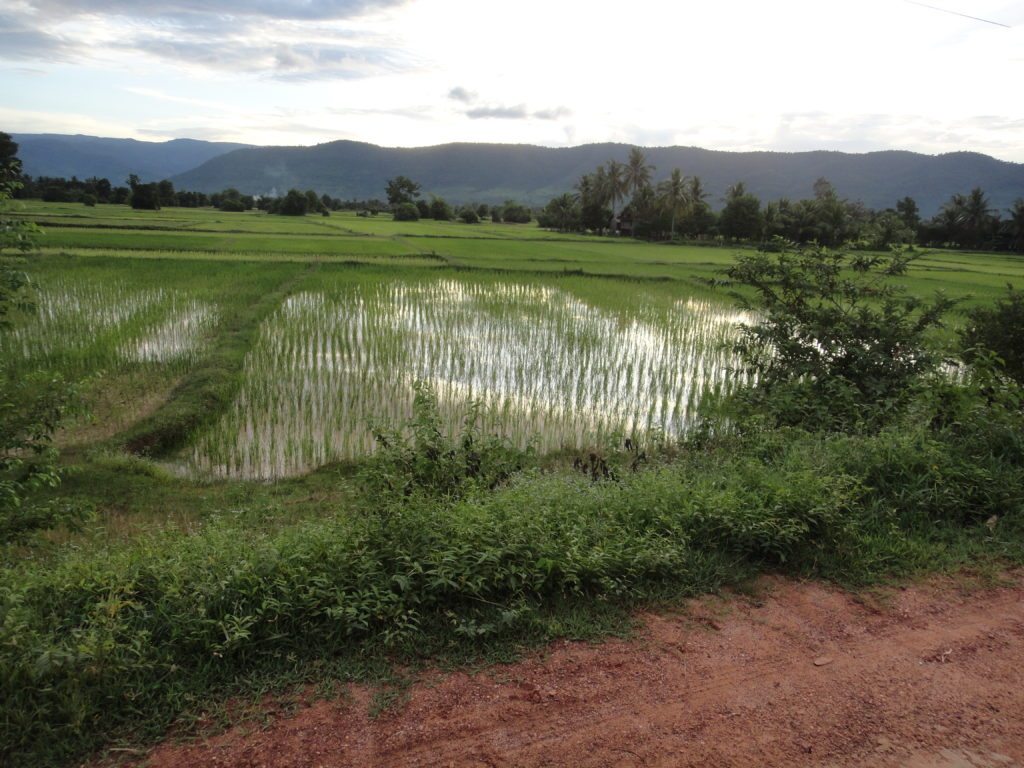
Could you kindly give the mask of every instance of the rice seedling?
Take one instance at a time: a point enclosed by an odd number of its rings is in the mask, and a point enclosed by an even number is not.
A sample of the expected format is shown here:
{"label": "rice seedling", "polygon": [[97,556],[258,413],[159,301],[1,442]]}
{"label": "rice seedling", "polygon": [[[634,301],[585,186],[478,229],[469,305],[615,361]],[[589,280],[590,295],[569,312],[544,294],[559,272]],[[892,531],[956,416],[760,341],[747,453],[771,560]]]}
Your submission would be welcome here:
{"label": "rice seedling", "polygon": [[76,278],[57,277],[43,280],[36,289],[32,313],[0,340],[0,347],[11,369],[47,368],[74,377],[88,375],[104,369],[119,369],[136,363],[156,363],[186,366],[193,361],[217,322],[217,309],[214,304],[200,300],[179,289],[157,287],[139,288],[120,281],[105,282]]}
{"label": "rice seedling", "polygon": [[654,430],[674,437],[691,425],[702,396],[735,385],[737,375],[723,346],[740,316],[716,304],[690,299],[615,313],[588,303],[565,290],[537,284],[440,280],[341,283],[333,289],[303,291],[288,298],[276,313],[264,322],[244,367],[242,388],[228,413],[196,440],[186,462],[194,473],[213,476],[270,479],[301,473],[330,461],[358,457],[374,450],[369,423],[399,423],[410,415],[413,381],[427,381],[436,393],[447,428],[455,432],[469,402],[481,404],[482,426],[521,445],[535,438],[541,451],[587,446],[619,434],[641,436]]}

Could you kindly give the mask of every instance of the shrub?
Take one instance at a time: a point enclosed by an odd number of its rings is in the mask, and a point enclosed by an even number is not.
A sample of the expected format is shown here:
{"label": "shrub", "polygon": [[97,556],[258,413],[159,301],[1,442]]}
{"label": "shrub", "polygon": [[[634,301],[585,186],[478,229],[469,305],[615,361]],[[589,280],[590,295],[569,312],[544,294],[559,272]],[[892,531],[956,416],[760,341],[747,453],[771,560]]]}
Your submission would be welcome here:
{"label": "shrub", "polygon": [[395,207],[393,217],[395,221],[418,221],[420,218],[420,212],[415,204],[406,202],[407,203],[401,203]]}
{"label": "shrub", "polygon": [[476,224],[480,222],[480,218],[478,214],[474,209],[467,207],[464,208],[459,211],[459,219],[466,224]]}
{"label": "shrub", "polygon": [[752,289],[752,294],[735,294],[741,305],[757,318],[742,327],[734,349],[757,384],[738,392],[734,400],[742,415],[760,414],[776,425],[804,425],[814,429],[846,429],[861,425],[878,425],[902,410],[913,397],[913,384],[923,375],[935,370],[942,358],[928,343],[929,333],[942,326],[943,316],[954,303],[940,295],[928,302],[910,294],[896,282],[914,258],[901,249],[886,255],[829,249],[815,245],[796,249],[776,243],[775,250],[739,254],[727,274],[734,285]]}
{"label": "shrub", "polygon": [[290,189],[285,197],[280,200],[276,209],[270,212],[291,216],[304,216],[309,209],[309,199],[307,195],[296,189]]}
{"label": "shrub", "polygon": [[40,500],[38,490],[56,487],[60,481],[57,453],[52,444],[52,437],[74,398],[74,391],[59,376],[40,373],[12,380],[0,367],[0,548],[11,543],[24,544],[39,532],[63,524],[75,528],[88,516],[87,508],[60,500]]}
{"label": "shrub", "polygon": [[448,436],[444,434],[435,392],[426,384],[418,381],[414,385],[413,415],[408,422],[396,428],[371,427],[378,450],[367,461],[360,475],[365,494],[378,507],[383,503],[421,493],[448,498],[461,497],[472,489],[492,489],[523,469],[532,460],[533,450],[518,450],[506,439],[482,434],[479,425],[480,404],[470,404],[460,434]]}
{"label": "shrub", "polygon": [[246,208],[245,204],[238,198],[229,198],[222,199],[219,209],[224,212],[244,212]]}
{"label": "shrub", "polygon": [[532,215],[529,208],[513,201],[507,201],[500,209],[500,217],[504,222],[513,223],[529,223],[532,219]]}
{"label": "shrub", "polygon": [[452,210],[446,201],[439,197],[434,197],[430,204],[430,217],[436,220],[448,221],[453,219]]}
{"label": "shrub", "polygon": [[1024,294],[1007,285],[1007,294],[992,306],[982,306],[971,309],[968,313],[968,324],[959,334],[964,359],[969,362],[976,362],[983,358],[986,352],[995,353],[1003,370],[1018,382],[1024,383]]}
{"label": "shrub", "polygon": [[88,193],[84,193],[80,201],[87,207],[95,207],[97,203],[97,199],[95,195]]}

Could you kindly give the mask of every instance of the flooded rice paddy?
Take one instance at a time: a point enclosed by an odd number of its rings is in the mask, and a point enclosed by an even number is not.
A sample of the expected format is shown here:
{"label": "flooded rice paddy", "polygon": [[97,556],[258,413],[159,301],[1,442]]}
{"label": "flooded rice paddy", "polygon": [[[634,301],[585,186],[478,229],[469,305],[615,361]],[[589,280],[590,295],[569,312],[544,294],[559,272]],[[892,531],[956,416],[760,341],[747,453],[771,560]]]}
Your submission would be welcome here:
{"label": "flooded rice paddy", "polygon": [[[721,304],[693,298],[647,300],[643,289],[632,285],[588,301],[570,279],[553,285],[500,280],[358,278],[344,275],[337,279],[311,279],[262,320],[247,354],[234,400],[220,416],[194,436],[173,468],[198,477],[270,480],[304,473],[329,462],[358,457],[375,449],[369,425],[396,426],[411,414],[414,382],[425,381],[435,392],[446,429],[459,430],[471,403],[478,403],[482,428],[524,445],[532,441],[540,451],[592,446],[614,437],[639,436],[655,431],[675,437],[692,425],[701,399],[738,383],[725,344],[744,317]],[[215,301],[201,299],[197,290],[55,276],[37,286],[33,309],[0,342],[7,370],[51,368],[74,378],[155,365],[183,373],[215,343],[222,312]]]}
{"label": "flooded rice paddy", "polygon": [[186,292],[168,288],[134,288],[126,284],[67,280],[59,278],[37,286],[27,318],[0,338],[0,349],[8,366],[32,365],[53,368],[69,376],[90,375],[105,369],[119,369],[131,363],[160,363],[186,366],[200,354],[218,320],[217,306],[192,297]]}
{"label": "flooded rice paddy", "polygon": [[735,383],[729,355],[722,347],[741,317],[715,304],[690,299],[631,312],[611,312],[590,304],[563,290],[542,285],[437,280],[420,282],[393,281],[345,286],[329,291],[307,291],[290,296],[263,324],[246,362],[240,391],[229,411],[194,443],[186,462],[197,475],[269,479],[298,474],[334,460],[352,458],[374,450],[369,423],[396,424],[410,415],[414,381],[426,381],[435,391],[447,429],[457,431],[472,400],[481,404],[482,427],[522,444],[535,440],[540,451],[593,444],[614,434],[635,435],[655,430],[677,435],[693,421],[701,397]]}

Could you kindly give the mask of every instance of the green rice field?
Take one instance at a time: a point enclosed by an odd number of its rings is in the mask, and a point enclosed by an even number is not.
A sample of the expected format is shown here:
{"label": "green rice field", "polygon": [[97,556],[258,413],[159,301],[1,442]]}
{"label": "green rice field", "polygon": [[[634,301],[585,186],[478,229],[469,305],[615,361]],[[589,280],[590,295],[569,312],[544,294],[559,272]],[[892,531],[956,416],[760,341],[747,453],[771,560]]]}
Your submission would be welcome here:
{"label": "green rice field", "polygon": [[[542,453],[652,434],[679,435],[692,424],[701,399],[742,381],[724,346],[743,318],[726,292],[711,285],[735,254],[733,247],[660,245],[549,232],[532,225],[394,222],[386,215],[365,218],[349,213],[299,218],[190,209],[139,212],[128,207],[21,203],[15,213],[41,225],[40,251],[27,261],[36,289],[36,307],[3,342],[2,352],[15,370],[44,367],[83,382],[94,398],[105,391],[105,381],[138,381],[124,398],[154,398],[152,419],[164,409],[181,406],[189,386],[210,373],[210,359],[228,383],[159,461],[179,475],[205,479],[277,480],[372,452],[371,424],[396,424],[411,411],[413,382],[424,381],[436,392],[447,428],[455,432],[470,402],[479,404],[482,427],[523,446],[532,439]],[[1015,256],[947,252],[924,254],[906,280],[912,290],[925,294],[941,290],[970,302],[992,297],[1024,275],[1024,263]]]}

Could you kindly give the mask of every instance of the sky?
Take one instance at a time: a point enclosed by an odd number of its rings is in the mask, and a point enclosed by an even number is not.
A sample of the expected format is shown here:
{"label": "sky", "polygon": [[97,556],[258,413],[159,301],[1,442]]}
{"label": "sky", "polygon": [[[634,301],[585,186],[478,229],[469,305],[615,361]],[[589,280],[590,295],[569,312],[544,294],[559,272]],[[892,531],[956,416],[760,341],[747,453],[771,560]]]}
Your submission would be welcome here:
{"label": "sky", "polygon": [[79,133],[158,141],[183,137],[274,145],[308,145],[345,138],[388,146],[424,146],[457,141],[523,143],[556,146],[612,141],[648,146],[689,145],[721,150],[912,150],[931,154],[967,150],[1024,163],[1024,1],[934,0],[940,10],[905,0],[706,0],[628,0],[517,0],[508,4],[467,0],[0,0],[0,130],[12,133]]}

